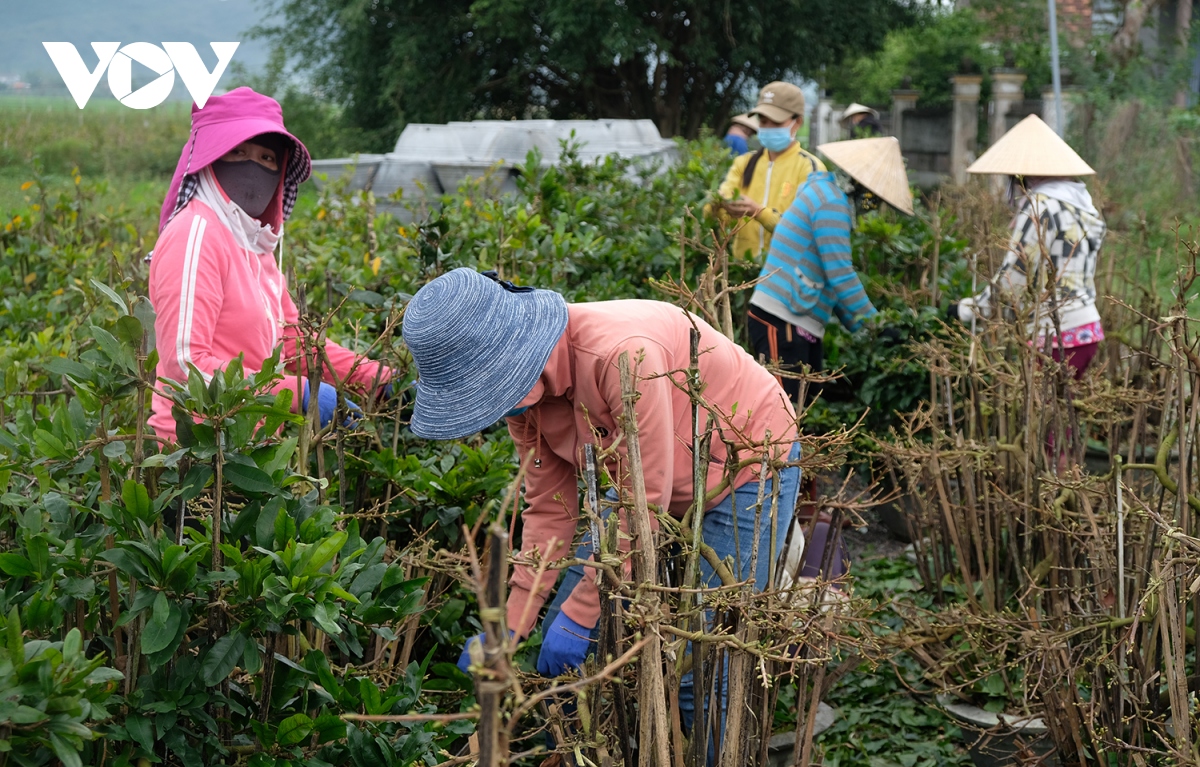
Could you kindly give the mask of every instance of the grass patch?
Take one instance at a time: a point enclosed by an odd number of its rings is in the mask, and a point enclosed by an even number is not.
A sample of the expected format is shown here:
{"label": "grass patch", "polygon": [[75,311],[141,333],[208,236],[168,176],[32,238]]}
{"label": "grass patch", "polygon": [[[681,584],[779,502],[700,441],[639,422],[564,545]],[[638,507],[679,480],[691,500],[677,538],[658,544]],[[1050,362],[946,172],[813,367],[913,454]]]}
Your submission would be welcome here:
{"label": "grass patch", "polygon": [[150,111],[131,110],[115,102],[97,100],[81,111],[71,99],[0,97],[0,214],[9,217],[36,202],[36,188],[20,188],[38,176],[48,188],[70,187],[76,169],[86,181],[104,181],[96,187],[97,200],[103,208],[124,203],[129,205],[160,204],[189,131],[190,113],[187,104],[168,103]]}

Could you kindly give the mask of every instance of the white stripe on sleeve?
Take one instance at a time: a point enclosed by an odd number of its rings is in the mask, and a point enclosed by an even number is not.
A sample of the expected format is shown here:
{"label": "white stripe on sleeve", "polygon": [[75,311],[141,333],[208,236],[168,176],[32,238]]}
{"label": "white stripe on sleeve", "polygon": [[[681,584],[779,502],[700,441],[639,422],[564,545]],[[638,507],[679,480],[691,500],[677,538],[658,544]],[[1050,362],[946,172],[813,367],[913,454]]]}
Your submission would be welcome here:
{"label": "white stripe on sleeve", "polygon": [[[188,371],[188,366],[192,361],[190,342],[194,318],[195,296],[195,289],[203,237],[206,227],[206,220],[197,213],[193,218],[186,248],[182,276],[176,346],[177,359],[182,375],[186,378]],[[206,381],[211,380],[211,374],[205,371],[200,371]]]}

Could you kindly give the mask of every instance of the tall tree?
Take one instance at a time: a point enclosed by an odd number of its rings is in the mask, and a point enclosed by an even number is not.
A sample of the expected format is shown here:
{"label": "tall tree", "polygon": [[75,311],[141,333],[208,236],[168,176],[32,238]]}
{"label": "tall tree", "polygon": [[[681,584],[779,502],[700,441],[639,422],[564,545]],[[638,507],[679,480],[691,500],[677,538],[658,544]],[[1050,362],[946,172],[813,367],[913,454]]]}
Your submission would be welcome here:
{"label": "tall tree", "polygon": [[664,135],[696,136],[703,125],[721,126],[753,88],[772,79],[816,74],[821,65],[876,48],[888,30],[915,21],[921,12],[916,0],[645,0],[272,0],[279,23],[261,31],[333,98],[343,103],[352,122],[385,145],[406,121],[437,122],[478,117],[651,118]]}

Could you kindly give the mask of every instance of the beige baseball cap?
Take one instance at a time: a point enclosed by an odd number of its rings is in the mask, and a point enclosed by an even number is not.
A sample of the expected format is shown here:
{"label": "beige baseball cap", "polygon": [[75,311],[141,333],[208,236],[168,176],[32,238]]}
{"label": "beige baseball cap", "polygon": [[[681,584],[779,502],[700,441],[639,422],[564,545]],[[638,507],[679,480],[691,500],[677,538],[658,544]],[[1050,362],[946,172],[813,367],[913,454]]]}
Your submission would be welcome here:
{"label": "beige baseball cap", "polygon": [[768,84],[761,89],[757,105],[748,114],[752,116],[760,116],[777,123],[787,122],[795,115],[803,116],[805,112],[805,101],[802,90],[797,86],[786,82],[776,81]]}

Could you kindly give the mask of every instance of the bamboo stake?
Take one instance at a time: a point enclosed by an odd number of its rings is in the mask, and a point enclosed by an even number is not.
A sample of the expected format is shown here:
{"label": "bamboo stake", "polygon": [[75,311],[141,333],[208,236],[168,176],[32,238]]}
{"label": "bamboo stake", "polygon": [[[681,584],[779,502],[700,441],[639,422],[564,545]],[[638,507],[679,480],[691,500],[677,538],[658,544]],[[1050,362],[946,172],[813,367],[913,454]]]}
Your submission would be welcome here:
{"label": "bamboo stake", "polygon": [[[646,592],[640,596],[642,616],[646,623],[644,630],[648,641],[639,668],[639,764],[643,767],[669,764],[670,731],[668,722],[661,655],[661,639],[654,624],[660,619],[658,594]],[[621,383],[623,412],[620,420],[627,447],[634,508],[631,513],[629,526],[634,540],[632,549],[635,582],[650,582],[656,579],[658,571],[656,550],[647,499],[637,422],[636,405],[637,399],[636,372],[632,369],[628,351],[622,351],[618,361]]]}
{"label": "bamboo stake", "polygon": [[500,524],[493,523],[489,531],[489,558],[487,575],[482,594],[480,614],[484,629],[483,648],[483,666],[476,675],[477,698],[480,706],[480,716],[477,731],[479,739],[479,767],[499,767],[508,763],[507,729],[502,726],[501,709],[504,693],[511,686],[506,647],[508,633],[505,624],[505,576],[507,572],[507,554],[508,534]]}
{"label": "bamboo stake", "polygon": [[[686,566],[684,583],[686,587],[697,590],[689,607],[695,612],[690,622],[692,630],[699,632],[705,629],[705,620],[703,596],[700,590],[700,556],[707,481],[707,475],[704,457],[704,439],[701,432],[701,383],[699,371],[699,354],[700,332],[695,326],[689,331],[689,366],[687,380],[689,396],[692,402],[693,504],[691,516],[692,534],[691,547]],[[708,747],[707,728],[695,726],[695,721],[701,718],[694,710],[692,726],[694,746],[693,759],[706,759]],[[702,653],[692,649],[692,666],[693,702],[697,699],[696,691],[705,689],[705,666]]]}

